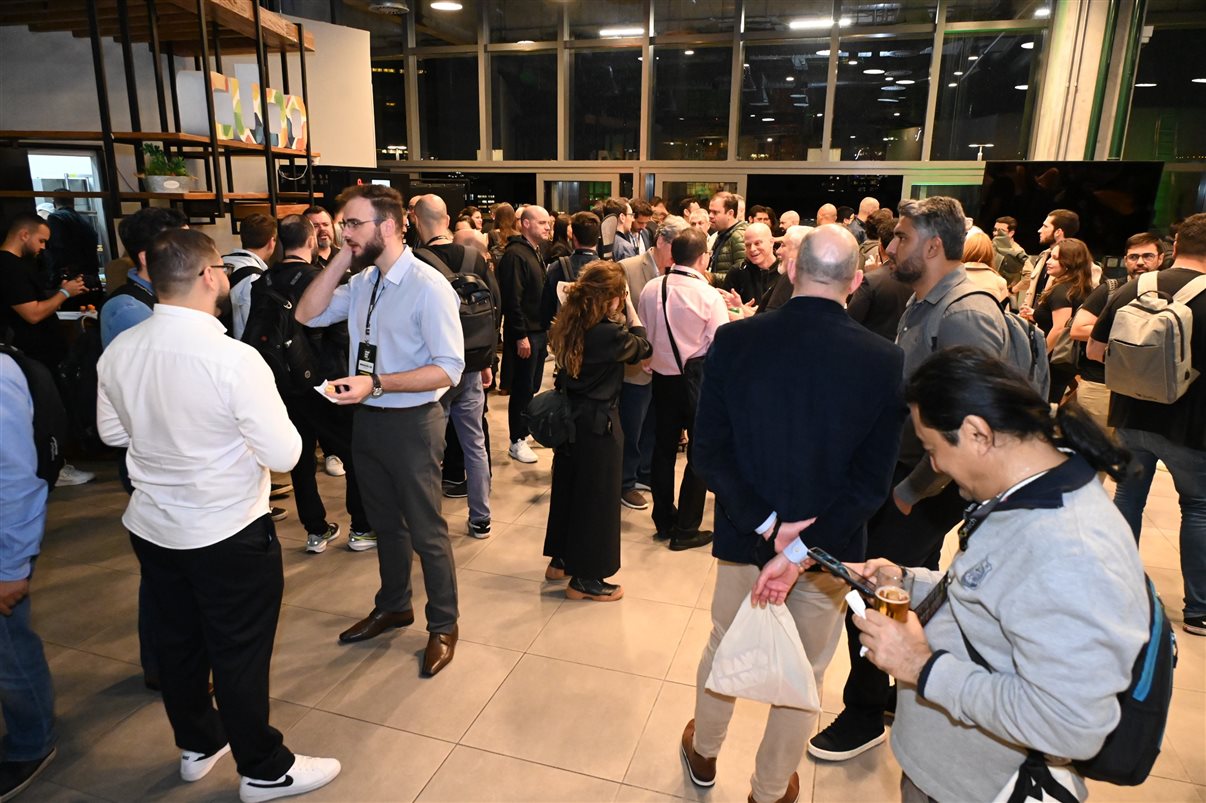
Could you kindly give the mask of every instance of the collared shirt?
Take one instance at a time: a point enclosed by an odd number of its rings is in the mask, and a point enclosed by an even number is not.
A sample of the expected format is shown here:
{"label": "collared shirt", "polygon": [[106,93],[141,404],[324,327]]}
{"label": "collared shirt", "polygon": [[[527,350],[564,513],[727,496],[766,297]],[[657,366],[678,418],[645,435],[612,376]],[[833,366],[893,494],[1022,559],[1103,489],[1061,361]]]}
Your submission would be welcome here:
{"label": "collared shirt", "polygon": [[[728,322],[727,307],[719,292],[709,284],[702,274],[692,268],[675,265],[671,270],[686,272],[691,276],[674,275],[656,277],[648,282],[641,292],[638,311],[654,350],[649,367],[655,372],[664,375],[681,375],[666,327],[667,316],[682,362],[706,354],[719,327]],[[662,285],[669,277],[668,296],[668,312],[664,315],[661,297]]]}
{"label": "collared shirt", "polygon": [[[123,293],[111,296],[101,308],[100,319],[102,348],[107,348],[116,337],[127,330],[151,317],[152,308],[135,296]],[[139,276],[137,268],[131,268],[127,274],[127,281],[140,287],[154,297],[154,291],[150,282]]]}
{"label": "collared shirt", "polygon": [[212,315],[178,306],[157,304],[150,319],[125,333],[104,352],[98,364],[97,428],[104,443],[128,449],[126,461],[134,491],[122,522],[134,535],[168,549],[193,549],[208,546],[232,536],[269,511],[269,469],[281,472],[292,470],[301,451],[301,439],[289,419],[272,374],[262,357],[252,347],[226,336],[224,327]]}
{"label": "collared shirt", "polygon": [[[375,290],[376,296],[367,342],[377,346],[376,371],[378,375],[406,372],[434,364],[446,373],[453,388],[459,383],[464,367],[464,338],[459,316],[460,302],[449,281],[435,268],[418,258],[408,247],[384,275],[376,265],[354,275],[348,283],[337,288],[328,307],[314,319],[302,323],[311,327],[326,326],[346,320],[350,337],[349,376],[357,373],[356,359],[361,342],[366,342],[366,324],[371,299]],[[416,407],[439,399],[448,388],[417,392],[388,392],[377,398],[368,397],[363,403],[367,406],[397,408]]]}
{"label": "collared shirt", "polygon": [[[253,272],[231,287],[230,296],[232,315],[231,331],[235,339],[241,339],[250,311],[252,285],[262,274]],[[231,267],[231,276],[245,267],[255,267],[262,271],[268,271],[268,265],[257,255],[245,250],[239,250],[223,256],[223,261]]]}
{"label": "collared shirt", "polygon": [[0,445],[0,497],[3,501],[0,505],[0,582],[23,581],[31,575],[31,559],[39,552],[45,524],[48,489],[47,483],[37,476],[37,458],[33,426],[33,402],[25,375],[14,359],[6,354],[0,354]]}

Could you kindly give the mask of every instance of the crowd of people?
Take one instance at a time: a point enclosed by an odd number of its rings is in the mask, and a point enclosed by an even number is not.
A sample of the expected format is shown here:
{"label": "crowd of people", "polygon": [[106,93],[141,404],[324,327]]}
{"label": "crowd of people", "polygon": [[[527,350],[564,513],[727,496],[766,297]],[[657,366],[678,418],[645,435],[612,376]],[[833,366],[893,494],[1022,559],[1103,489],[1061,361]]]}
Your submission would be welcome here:
{"label": "crowd of people", "polygon": [[[506,459],[533,465],[532,408],[552,359],[553,391],[564,396],[574,432],[553,450],[544,575],[572,600],[620,601],[621,508],[650,512],[649,537],[673,551],[710,547],[719,562],[709,642],[700,660],[694,714],[682,733],[681,754],[692,783],[711,786],[735,700],[707,689],[715,654],[742,604],[786,605],[819,685],[846,629],[851,665],[838,718],[814,736],[817,712],[772,705],[751,780],[751,801],[795,801],[801,757],[843,762],[884,742],[889,717],[904,801],[994,799],[1033,750],[1057,765],[1093,757],[1118,721],[1118,697],[1148,636],[1149,608],[1137,542],[1157,460],[1168,468],[1180,498],[1184,632],[1206,636],[1206,379],[1206,213],[1180,222],[1169,254],[1157,235],[1141,231],[1126,241],[1126,277],[1106,275],[1078,234],[1077,214],[1053,209],[1038,232],[1044,250],[1030,257],[1014,240],[1018,221],[1002,216],[984,231],[952,197],[820,206],[810,224],[727,192],[679,201],[610,198],[568,215],[533,204],[449,212],[444,199],[368,185],[348,188],[331,208],[240,221],[241,248],[226,254],[174,209],[148,207],[121,220],[129,274],[114,276],[99,313],[94,421],[131,499],[122,520],[142,570],[138,626],[146,685],[160,691],[181,755],[181,780],[198,781],[231,752],[245,802],[302,794],[332,781],[340,761],[292,754],[269,721],[269,667],[285,581],[274,523],[289,514],[270,502],[292,492],[309,553],[320,554],[342,537],[315,482],[319,469],[344,478],[349,550],[376,551],[381,583],[364,618],[337,636],[349,644],[414,624],[411,563],[421,564],[428,640],[419,669],[431,677],[453,662],[460,633],[456,567],[440,497],[468,498],[467,536],[491,538],[491,441],[485,413],[490,399],[507,404]],[[73,396],[62,389],[66,345],[54,313],[87,285],[78,274],[46,286],[32,262],[56,235],[32,213],[11,220],[0,253],[3,470],[0,474],[0,697],[6,721],[0,792],[8,801],[55,757],[51,677],[30,617],[29,590],[59,460],[43,453],[48,410]],[[846,606],[847,583],[816,561],[819,549],[871,580],[887,565],[907,571],[915,611],[901,620]],[[1118,338],[1169,308],[1184,330],[1150,337],[1140,355]],[[939,567],[945,537],[962,520],[960,548],[951,566]],[[704,527],[707,492],[715,495],[714,530]],[[1108,617],[1084,599],[1115,600]],[[1067,794],[1083,799],[1084,784],[1074,775]],[[1112,501],[1099,479],[1116,480]]]}

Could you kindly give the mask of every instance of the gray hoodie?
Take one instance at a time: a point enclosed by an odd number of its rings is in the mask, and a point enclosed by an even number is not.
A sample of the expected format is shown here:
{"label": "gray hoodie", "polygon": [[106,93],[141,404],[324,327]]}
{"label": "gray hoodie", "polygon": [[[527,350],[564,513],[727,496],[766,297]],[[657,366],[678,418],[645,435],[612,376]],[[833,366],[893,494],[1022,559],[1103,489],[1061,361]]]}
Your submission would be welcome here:
{"label": "gray hoodie", "polygon": [[[1129,528],[1084,459],[1074,454],[1067,462],[1010,495],[985,520],[953,562],[948,601],[925,627],[934,654],[915,687],[901,685],[891,741],[896,758],[909,778],[928,795],[941,801],[986,801],[994,798],[1033,747],[1054,758],[1083,759],[1095,756],[1121,716],[1117,696],[1129,686],[1133,664],[1148,635],[1149,614],[1142,563]],[[918,569],[913,596],[918,600],[942,578],[942,573]],[[959,628],[994,671],[990,673],[969,659]]]}

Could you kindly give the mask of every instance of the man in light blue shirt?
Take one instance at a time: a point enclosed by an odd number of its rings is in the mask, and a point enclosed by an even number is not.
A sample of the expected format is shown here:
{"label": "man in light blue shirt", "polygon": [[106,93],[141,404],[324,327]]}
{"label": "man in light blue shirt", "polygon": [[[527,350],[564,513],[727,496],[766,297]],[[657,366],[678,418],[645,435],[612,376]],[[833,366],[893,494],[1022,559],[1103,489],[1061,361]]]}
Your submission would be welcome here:
{"label": "man in light blue shirt", "polygon": [[[446,418],[438,399],[460,381],[464,366],[464,340],[459,317],[459,299],[448,280],[404,245],[405,207],[397,191],[376,184],[351,187],[338,199],[343,211],[344,248],[308,286],[297,306],[296,319],[307,326],[321,327],[347,320],[350,338],[349,376],[329,382],[328,396],[338,404],[357,404],[352,450],[364,507],[376,536],[382,584],[370,615],[339,636],[344,643],[368,640],[389,629],[412,625],[411,566],[414,552],[419,555],[427,595],[426,616],[429,638],[423,664],[424,675],[434,675],[451,661],[457,639],[458,608],[454,561],[446,523],[440,511],[441,486],[439,462],[443,453]],[[338,284],[349,267],[366,267],[345,285]]]}

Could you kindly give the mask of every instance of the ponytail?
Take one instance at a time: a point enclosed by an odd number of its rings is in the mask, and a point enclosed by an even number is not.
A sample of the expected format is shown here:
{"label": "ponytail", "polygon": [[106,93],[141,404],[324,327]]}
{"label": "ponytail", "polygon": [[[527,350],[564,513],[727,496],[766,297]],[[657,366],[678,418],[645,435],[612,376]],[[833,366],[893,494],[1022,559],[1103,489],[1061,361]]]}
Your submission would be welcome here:
{"label": "ponytail", "polygon": [[1131,453],[1114,440],[1076,403],[1069,403],[1060,407],[1056,415],[1056,436],[1053,442],[1056,446],[1070,449],[1081,455],[1095,470],[1104,472],[1117,482],[1131,474]]}

